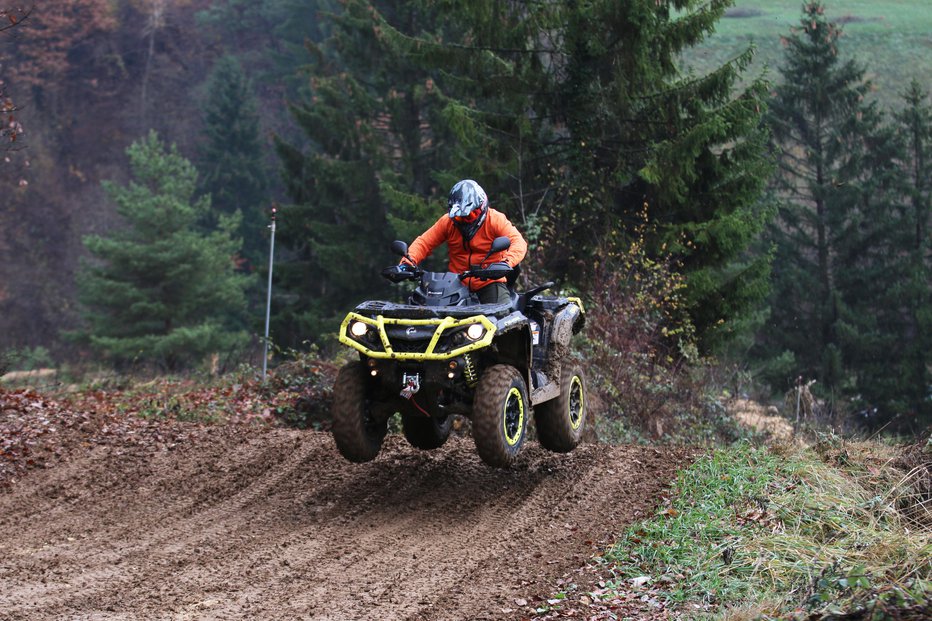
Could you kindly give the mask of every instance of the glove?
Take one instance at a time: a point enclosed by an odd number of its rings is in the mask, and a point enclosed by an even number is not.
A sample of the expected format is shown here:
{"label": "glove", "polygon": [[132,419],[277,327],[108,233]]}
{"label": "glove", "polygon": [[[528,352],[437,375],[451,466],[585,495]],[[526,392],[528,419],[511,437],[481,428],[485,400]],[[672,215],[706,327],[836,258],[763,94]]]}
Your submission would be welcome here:
{"label": "glove", "polygon": [[382,270],[382,276],[387,279],[395,283],[410,279],[417,274],[417,268],[407,264],[397,264],[387,267]]}

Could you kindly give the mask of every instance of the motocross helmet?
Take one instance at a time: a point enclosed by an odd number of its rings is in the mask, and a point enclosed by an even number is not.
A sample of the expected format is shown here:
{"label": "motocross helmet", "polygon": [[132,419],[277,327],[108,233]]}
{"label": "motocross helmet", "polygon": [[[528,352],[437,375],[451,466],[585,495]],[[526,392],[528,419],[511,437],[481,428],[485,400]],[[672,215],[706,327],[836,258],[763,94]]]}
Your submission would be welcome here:
{"label": "motocross helmet", "polygon": [[456,183],[451,190],[448,198],[449,216],[463,236],[467,241],[472,238],[484,222],[488,211],[488,199],[486,193],[478,183],[470,179],[466,179]]}

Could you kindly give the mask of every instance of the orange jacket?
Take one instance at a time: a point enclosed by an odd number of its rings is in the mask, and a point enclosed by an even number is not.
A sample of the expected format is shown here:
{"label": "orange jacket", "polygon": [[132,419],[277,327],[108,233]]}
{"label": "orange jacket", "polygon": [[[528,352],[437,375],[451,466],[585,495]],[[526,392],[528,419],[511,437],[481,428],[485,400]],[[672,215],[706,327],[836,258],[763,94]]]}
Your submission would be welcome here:
{"label": "orange jacket", "polygon": [[[527,243],[516,227],[499,211],[489,208],[486,220],[468,243],[455,225],[452,219],[444,215],[424,233],[414,240],[408,249],[409,256],[418,264],[430,255],[435,248],[447,241],[448,246],[449,260],[448,271],[457,273],[461,273],[469,269],[470,265],[478,264],[488,252],[494,239],[500,236],[508,236],[511,240],[511,246],[505,251],[492,254],[486,263],[505,262],[514,267],[525,257],[527,250]],[[505,282],[504,279],[485,281],[466,278],[465,282],[471,290],[475,291],[494,282]]]}

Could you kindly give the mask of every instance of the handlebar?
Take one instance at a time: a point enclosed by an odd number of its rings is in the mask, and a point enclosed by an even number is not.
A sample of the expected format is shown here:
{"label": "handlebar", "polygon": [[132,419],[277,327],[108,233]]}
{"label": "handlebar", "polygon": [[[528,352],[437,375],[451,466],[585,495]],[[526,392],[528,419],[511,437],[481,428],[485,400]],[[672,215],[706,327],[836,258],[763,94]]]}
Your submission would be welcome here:
{"label": "handlebar", "polygon": [[420,268],[410,265],[404,264],[398,264],[387,267],[382,270],[381,275],[392,282],[396,283],[417,278],[419,278],[423,272]]}
{"label": "handlebar", "polygon": [[[475,278],[479,280],[497,280],[505,278],[514,272],[515,268],[510,267],[505,264],[494,264],[485,268],[479,266],[475,266],[459,275],[460,281],[469,278]],[[402,263],[384,268],[381,273],[382,276],[394,283],[398,283],[407,280],[412,280],[420,277],[424,272],[421,268]]]}
{"label": "handlebar", "polygon": [[473,269],[468,270],[460,275],[460,279],[471,278],[475,278],[479,280],[496,280],[505,278],[514,272],[514,268],[502,263],[503,264],[494,264],[484,268],[473,266]]}

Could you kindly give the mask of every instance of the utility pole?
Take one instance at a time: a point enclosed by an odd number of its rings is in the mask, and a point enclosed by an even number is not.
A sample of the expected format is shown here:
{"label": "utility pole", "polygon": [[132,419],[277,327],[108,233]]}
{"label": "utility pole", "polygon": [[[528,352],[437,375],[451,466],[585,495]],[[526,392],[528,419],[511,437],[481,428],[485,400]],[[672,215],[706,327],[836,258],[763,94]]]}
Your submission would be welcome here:
{"label": "utility pole", "polygon": [[273,204],[271,208],[271,223],[269,227],[271,230],[267,293],[267,299],[264,336],[264,347],[262,369],[262,382],[266,382],[269,342],[269,334],[270,312],[272,283],[274,252],[276,224],[277,207]]}

